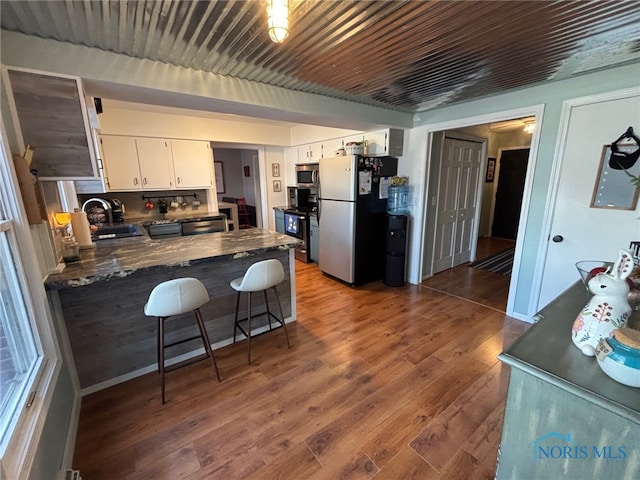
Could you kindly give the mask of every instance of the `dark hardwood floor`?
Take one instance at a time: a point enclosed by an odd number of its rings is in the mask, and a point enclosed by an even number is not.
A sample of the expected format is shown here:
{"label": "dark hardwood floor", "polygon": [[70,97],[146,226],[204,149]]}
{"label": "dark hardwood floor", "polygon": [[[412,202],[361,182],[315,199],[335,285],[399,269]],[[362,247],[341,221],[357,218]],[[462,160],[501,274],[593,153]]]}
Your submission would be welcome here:
{"label": "dark hardwood floor", "polygon": [[167,404],[160,403],[158,374],[149,374],[83,398],[74,464],[85,480],[114,479],[396,479],[449,479],[494,478],[509,372],[495,357],[530,325],[505,316],[497,306],[485,306],[476,300],[491,297],[487,292],[502,289],[500,275],[484,278],[482,290],[463,279],[453,295],[428,285],[388,288],[379,281],[353,290],[321,275],[316,265],[297,262],[298,321],[288,325],[293,347],[288,351],[281,329],[252,340],[253,364],[246,365],[246,342],[215,350],[223,381],[219,383],[209,362],[200,362],[167,375]]}
{"label": "dark hardwood floor", "polygon": [[[423,286],[471,301],[497,310],[501,312],[506,312],[507,298],[511,279],[510,275],[503,275],[473,268],[467,263],[456,267],[440,272],[422,282]],[[512,240],[487,237],[478,238],[476,257],[479,260],[513,247],[516,243]]]}

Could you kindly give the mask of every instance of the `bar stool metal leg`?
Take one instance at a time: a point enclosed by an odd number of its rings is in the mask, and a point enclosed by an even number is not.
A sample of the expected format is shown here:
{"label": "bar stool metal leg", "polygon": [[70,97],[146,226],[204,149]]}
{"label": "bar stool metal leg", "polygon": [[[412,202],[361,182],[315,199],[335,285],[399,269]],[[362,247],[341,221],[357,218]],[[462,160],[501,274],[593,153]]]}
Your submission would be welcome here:
{"label": "bar stool metal leg", "polygon": [[202,338],[205,351],[208,356],[211,356],[218,380],[221,381],[221,379],[215,357],[211,348],[211,344],[203,321],[201,313],[199,308],[193,311],[194,312]]}
{"label": "bar stool metal leg", "polygon": [[236,334],[238,327],[239,329],[238,318],[239,312],[240,296],[240,292],[237,292],[236,300],[236,304],[234,320],[234,335],[233,342],[235,345],[236,341]]}
{"label": "bar stool metal leg", "polygon": [[289,339],[288,332],[286,324],[284,317],[283,311],[277,290],[275,286],[274,285],[273,290],[274,290],[277,302],[280,312],[280,320],[284,330],[286,338],[288,348],[290,349],[291,347]]}
{"label": "bar stool metal leg", "polygon": [[267,290],[263,290],[265,302],[267,317],[269,326],[269,330],[272,330],[272,323],[271,318],[272,314],[270,311],[269,303],[268,299]]}
{"label": "bar stool metal leg", "polygon": [[251,319],[252,321],[251,302],[252,292],[248,292],[248,329],[247,333],[248,349],[248,364],[252,363],[251,362],[251,338],[252,324]]}
{"label": "bar stool metal leg", "polygon": [[164,353],[164,317],[158,317],[158,370],[160,374],[161,378],[161,401],[163,405],[165,402],[165,376]]}

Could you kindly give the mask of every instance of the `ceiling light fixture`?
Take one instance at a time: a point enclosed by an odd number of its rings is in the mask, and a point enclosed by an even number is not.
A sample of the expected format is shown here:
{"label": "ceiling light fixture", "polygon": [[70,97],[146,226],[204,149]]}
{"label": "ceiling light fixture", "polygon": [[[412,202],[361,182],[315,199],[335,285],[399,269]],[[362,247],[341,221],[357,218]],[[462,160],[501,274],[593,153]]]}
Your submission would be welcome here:
{"label": "ceiling light fixture", "polygon": [[535,130],[536,126],[536,124],[534,120],[530,120],[532,121],[525,121],[524,124],[524,132],[528,134],[533,134]]}
{"label": "ceiling light fixture", "polygon": [[289,0],[267,0],[268,32],[272,41],[276,43],[282,43],[289,35],[288,21],[289,7]]}

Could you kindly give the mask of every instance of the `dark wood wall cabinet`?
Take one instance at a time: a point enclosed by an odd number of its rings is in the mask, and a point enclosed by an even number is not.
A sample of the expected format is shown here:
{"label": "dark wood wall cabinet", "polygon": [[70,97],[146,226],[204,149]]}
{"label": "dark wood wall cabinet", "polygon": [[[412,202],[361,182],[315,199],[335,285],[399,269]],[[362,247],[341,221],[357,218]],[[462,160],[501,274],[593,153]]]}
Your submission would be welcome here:
{"label": "dark wood wall cabinet", "polygon": [[80,80],[76,77],[62,76],[11,68],[7,68],[5,78],[8,97],[12,101],[11,109],[25,145],[29,145],[34,149],[32,169],[36,169],[40,179],[51,180],[98,179],[99,175],[89,122]]}

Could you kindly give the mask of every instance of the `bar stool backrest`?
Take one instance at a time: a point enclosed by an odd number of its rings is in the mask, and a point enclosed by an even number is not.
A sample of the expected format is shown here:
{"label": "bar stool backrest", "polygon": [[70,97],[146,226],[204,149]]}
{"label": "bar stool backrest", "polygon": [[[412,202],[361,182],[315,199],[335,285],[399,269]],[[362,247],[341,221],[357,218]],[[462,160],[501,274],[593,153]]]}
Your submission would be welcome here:
{"label": "bar stool backrest", "polygon": [[192,311],[200,307],[209,301],[209,296],[205,287],[198,279],[187,277],[167,281],[159,284],[152,290],[147,303],[144,308],[144,313],[148,316],[167,317]]}
{"label": "bar stool backrest", "polygon": [[249,267],[244,276],[238,290],[246,292],[254,292],[268,289],[276,285],[284,280],[284,270],[280,261],[274,259],[270,259],[254,263]]}

